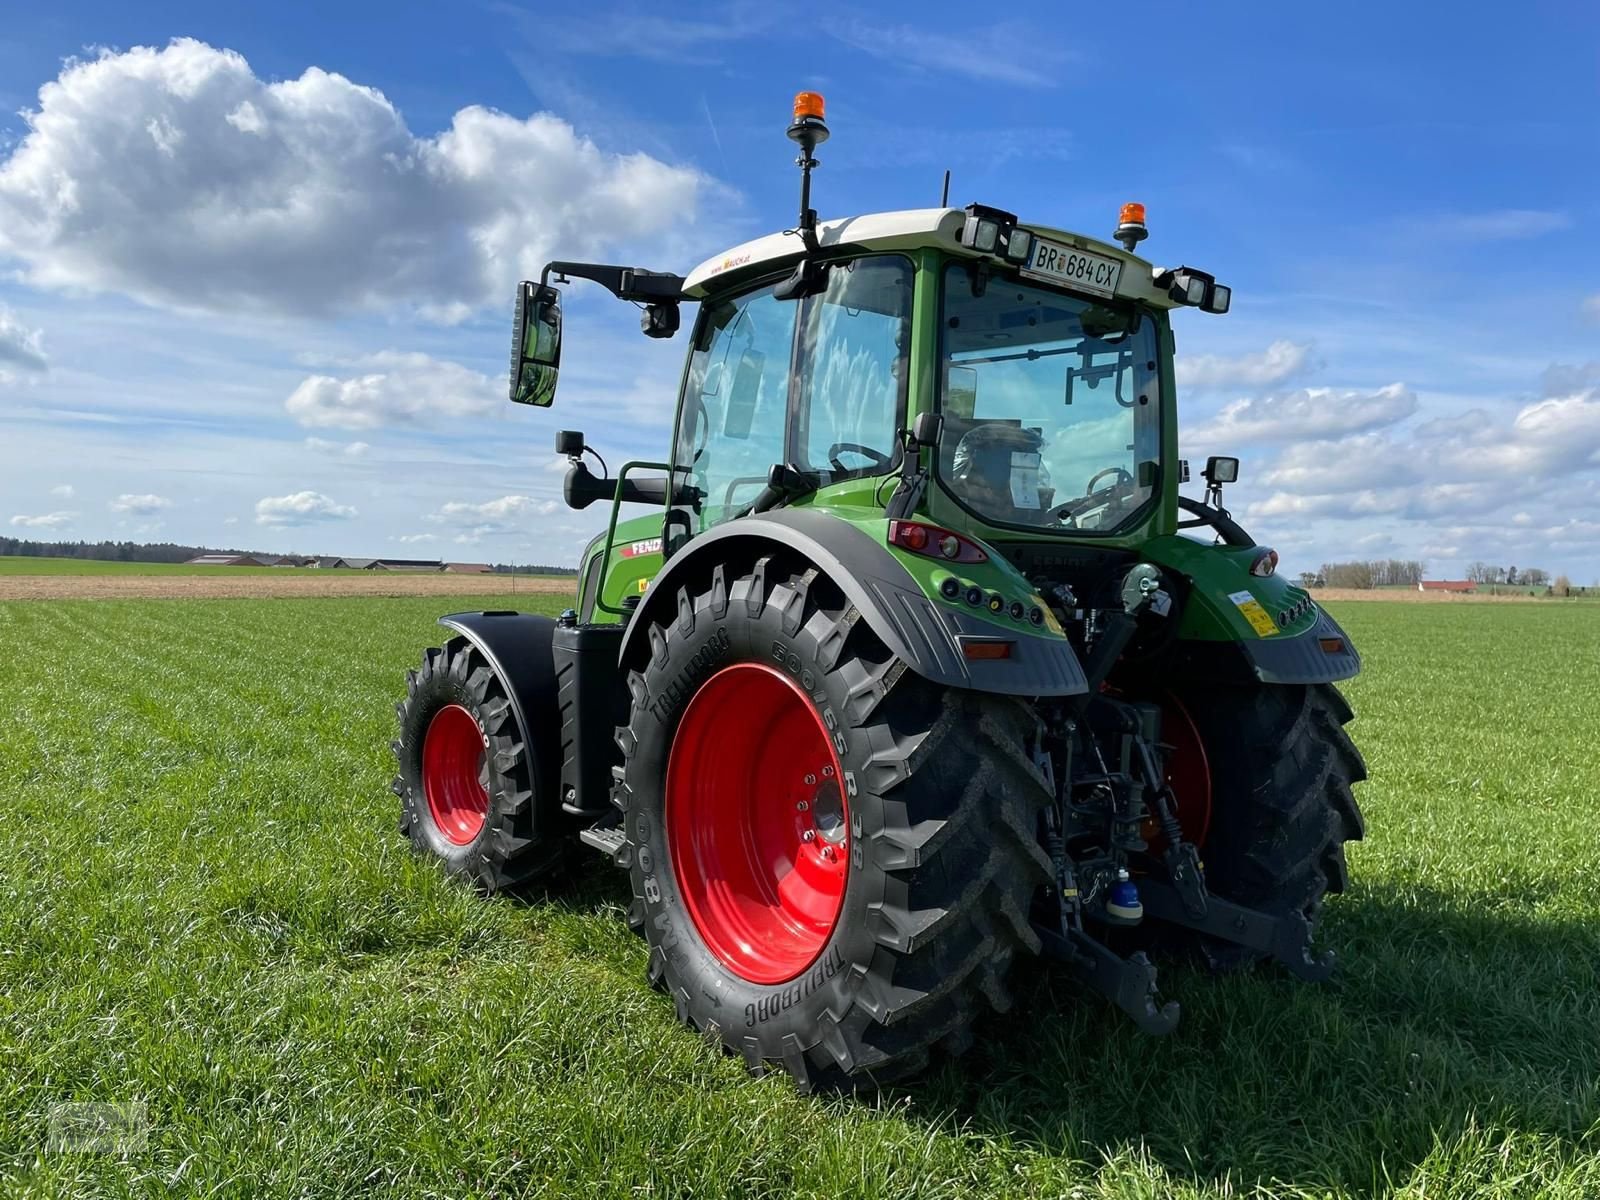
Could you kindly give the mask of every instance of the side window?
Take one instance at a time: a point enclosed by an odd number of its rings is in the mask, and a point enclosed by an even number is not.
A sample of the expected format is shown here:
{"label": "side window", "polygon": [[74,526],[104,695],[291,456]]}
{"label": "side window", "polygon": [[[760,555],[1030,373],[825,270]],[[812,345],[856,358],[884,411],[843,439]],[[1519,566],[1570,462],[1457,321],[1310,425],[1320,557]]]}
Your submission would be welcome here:
{"label": "side window", "polygon": [[705,496],[695,526],[698,531],[717,524],[751,502],[762,489],[771,466],[783,460],[791,355],[798,304],[774,299],[770,287],[738,298],[712,302],[704,312],[685,387],[673,462],[678,473]]}
{"label": "side window", "polygon": [[830,270],[827,291],[807,301],[801,331],[799,360],[804,364],[797,414],[796,453],[790,456],[804,469],[822,472],[830,480],[857,473],[881,473],[895,457],[899,422],[907,387],[913,271],[910,261],[900,256],[874,256],[839,264]]}

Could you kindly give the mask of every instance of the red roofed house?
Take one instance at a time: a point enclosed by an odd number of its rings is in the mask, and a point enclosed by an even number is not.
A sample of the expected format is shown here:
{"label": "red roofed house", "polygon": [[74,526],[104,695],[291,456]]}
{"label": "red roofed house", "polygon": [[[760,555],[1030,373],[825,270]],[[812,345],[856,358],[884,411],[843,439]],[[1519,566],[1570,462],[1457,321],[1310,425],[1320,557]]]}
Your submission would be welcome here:
{"label": "red roofed house", "polygon": [[1477,592],[1477,585],[1474,581],[1462,580],[1452,580],[1430,581],[1425,580],[1418,583],[1418,590],[1422,592],[1439,592],[1471,594]]}

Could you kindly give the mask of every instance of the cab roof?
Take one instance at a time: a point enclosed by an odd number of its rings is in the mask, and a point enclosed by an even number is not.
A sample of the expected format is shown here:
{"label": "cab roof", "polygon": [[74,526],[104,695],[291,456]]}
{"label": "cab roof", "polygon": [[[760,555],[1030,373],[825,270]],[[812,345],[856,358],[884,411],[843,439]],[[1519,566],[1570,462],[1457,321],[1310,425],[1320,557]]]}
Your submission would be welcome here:
{"label": "cab roof", "polygon": [[[819,221],[816,232],[822,250],[848,247],[868,251],[890,251],[934,247],[959,256],[1006,264],[1004,259],[962,245],[958,239],[967,217],[963,209],[930,208],[884,212]],[[804,246],[795,231],[767,235],[742,244],[701,263],[685,278],[683,294],[696,299],[791,264],[800,258]],[[1166,289],[1156,287],[1152,279],[1159,269],[1140,257],[1111,244],[1055,228],[1018,221],[1018,227],[1029,230],[1034,236],[1124,262],[1115,295],[1163,308],[1176,306]]]}

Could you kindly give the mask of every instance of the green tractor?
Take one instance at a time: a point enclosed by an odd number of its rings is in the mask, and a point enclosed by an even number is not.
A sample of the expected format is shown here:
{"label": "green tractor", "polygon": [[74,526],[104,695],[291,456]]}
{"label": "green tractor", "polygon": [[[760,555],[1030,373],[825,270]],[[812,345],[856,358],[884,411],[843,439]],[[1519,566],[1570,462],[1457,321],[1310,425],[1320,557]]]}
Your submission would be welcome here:
{"label": "green tractor", "polygon": [[1209,459],[1204,502],[1181,495],[1171,311],[1226,312],[1231,292],[1199,269],[1155,267],[1132,251],[1146,235],[1143,206],[1125,205],[1112,245],[974,204],[819,222],[808,201],[815,146],[827,137],[820,96],[802,93],[788,134],[801,147],[800,223],[677,274],[558,261],[518,289],[510,398],[545,407],[554,399],[561,344],[560,283],[586,278],[641,306],[647,336],[672,336],[684,306],[697,303],[668,458],[592,473],[582,433],[559,432],[568,505],[610,504],[610,526],[584,551],[574,607],[557,619],[508,611],[442,617],[452,636],[408,676],[396,749],[403,830],[418,848],[485,891],[550,887],[584,846],[606,853],[631,882],[630,924],[648,941],[648,980],[671,995],[679,1017],[762,1071],[781,1066],[804,1088],[848,1088],[904,1076],[970,1044],[975,1020],[1009,1006],[1008,979],[1020,959],[1050,957],[1156,1034],[1176,1026],[1178,1005],[1160,998],[1150,951],[1192,952],[1221,970],[1270,959],[1299,979],[1325,979],[1333,958],[1312,948],[1323,897],[1346,888],[1344,845],[1364,831],[1351,787],[1365,776],[1336,683],[1361,664],[1348,637],[1222,507],[1237,459]]}

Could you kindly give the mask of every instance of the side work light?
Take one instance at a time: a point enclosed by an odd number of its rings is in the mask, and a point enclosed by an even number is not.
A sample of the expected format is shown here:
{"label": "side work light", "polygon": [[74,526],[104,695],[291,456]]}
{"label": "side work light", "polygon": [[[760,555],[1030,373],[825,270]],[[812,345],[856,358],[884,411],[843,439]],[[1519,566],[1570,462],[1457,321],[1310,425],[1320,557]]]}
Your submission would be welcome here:
{"label": "side work light", "polygon": [[1231,288],[1217,283],[1211,274],[1184,265],[1176,269],[1158,270],[1154,276],[1155,285],[1164,290],[1177,303],[1200,308],[1204,311],[1219,314],[1228,312],[1231,302]]}

